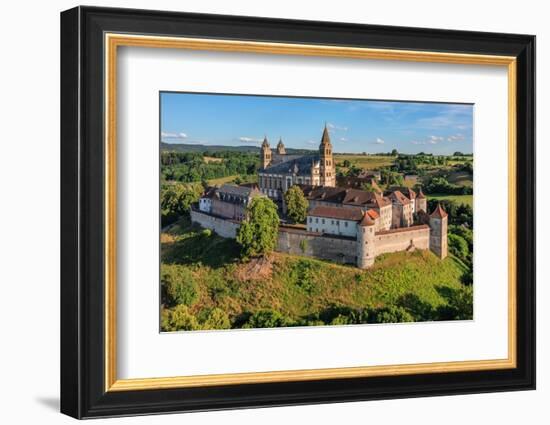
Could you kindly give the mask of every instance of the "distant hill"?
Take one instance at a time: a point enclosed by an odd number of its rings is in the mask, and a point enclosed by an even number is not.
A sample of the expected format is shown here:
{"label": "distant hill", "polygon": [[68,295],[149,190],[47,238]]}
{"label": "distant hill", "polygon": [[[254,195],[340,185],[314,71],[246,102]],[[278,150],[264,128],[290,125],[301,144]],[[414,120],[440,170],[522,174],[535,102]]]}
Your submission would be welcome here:
{"label": "distant hill", "polygon": [[[226,151],[250,153],[260,153],[260,148],[256,146],[245,145],[241,146],[214,145],[192,144],[172,144],[161,142],[161,151],[190,152],[195,152],[208,153]],[[287,154],[303,154],[312,153],[312,150],[302,149],[286,148]]]}

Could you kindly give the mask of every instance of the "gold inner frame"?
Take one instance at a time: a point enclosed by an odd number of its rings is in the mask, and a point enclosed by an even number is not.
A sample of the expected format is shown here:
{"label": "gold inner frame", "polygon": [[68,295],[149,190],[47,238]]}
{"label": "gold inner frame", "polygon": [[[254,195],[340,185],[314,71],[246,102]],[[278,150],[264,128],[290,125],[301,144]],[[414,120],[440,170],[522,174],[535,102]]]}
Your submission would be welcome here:
{"label": "gold inner frame", "polygon": [[[366,48],[224,40],[150,36],[107,33],[104,40],[105,50],[105,214],[105,391],[120,391],[260,383],[381,376],[491,370],[515,368],[517,363],[516,350],[516,256],[517,252],[516,223],[516,57],[502,56]],[[116,186],[116,150],[117,48],[121,46],[238,52],[269,54],[315,56],[419,62],[505,66],[508,73],[508,357],[505,359],[352,367],[202,375],[168,377],[160,378],[118,379],[116,371],[116,334],[116,233]]]}

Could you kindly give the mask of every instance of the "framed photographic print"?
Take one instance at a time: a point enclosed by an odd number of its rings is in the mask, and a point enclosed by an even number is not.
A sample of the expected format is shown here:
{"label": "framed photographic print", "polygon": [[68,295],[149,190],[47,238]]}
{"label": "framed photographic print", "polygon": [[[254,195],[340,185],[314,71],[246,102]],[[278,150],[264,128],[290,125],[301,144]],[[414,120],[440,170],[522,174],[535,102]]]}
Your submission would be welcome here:
{"label": "framed photographic print", "polygon": [[534,36],[86,7],[78,7],[61,13],[61,160],[62,166],[61,411],[80,418],[530,389],[535,388],[535,243]]}

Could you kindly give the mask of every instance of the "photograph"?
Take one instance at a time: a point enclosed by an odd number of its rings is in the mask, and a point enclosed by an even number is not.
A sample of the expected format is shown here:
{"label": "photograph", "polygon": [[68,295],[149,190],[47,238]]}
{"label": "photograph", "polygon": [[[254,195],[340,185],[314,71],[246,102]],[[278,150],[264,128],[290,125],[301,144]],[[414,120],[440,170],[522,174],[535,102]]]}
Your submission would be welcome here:
{"label": "photograph", "polygon": [[474,145],[473,132],[474,104],[372,99],[348,99],[160,91],[159,95],[160,205],[160,332],[346,325],[363,325],[442,321],[473,320]]}

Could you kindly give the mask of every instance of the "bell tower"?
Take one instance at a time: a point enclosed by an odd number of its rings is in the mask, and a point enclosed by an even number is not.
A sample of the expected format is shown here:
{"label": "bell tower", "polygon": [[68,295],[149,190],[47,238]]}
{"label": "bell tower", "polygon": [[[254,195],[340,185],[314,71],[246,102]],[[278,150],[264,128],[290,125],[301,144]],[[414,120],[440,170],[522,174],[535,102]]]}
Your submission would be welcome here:
{"label": "bell tower", "polygon": [[323,186],[335,187],[335,168],[333,160],[332,144],[331,143],[329,134],[326,123],[324,129],[319,149],[320,157],[320,185]]}
{"label": "bell tower", "polygon": [[264,136],[264,139],[261,148],[262,168],[267,168],[270,164],[272,160],[272,153],[266,136]]}
{"label": "bell tower", "polygon": [[286,153],[285,147],[283,143],[281,137],[278,143],[276,148],[277,150],[277,154],[280,155],[285,155]]}

